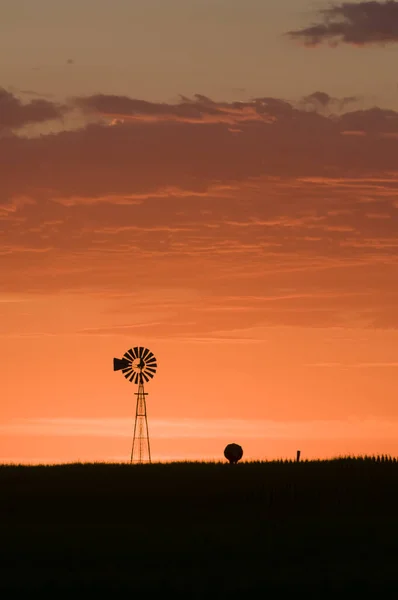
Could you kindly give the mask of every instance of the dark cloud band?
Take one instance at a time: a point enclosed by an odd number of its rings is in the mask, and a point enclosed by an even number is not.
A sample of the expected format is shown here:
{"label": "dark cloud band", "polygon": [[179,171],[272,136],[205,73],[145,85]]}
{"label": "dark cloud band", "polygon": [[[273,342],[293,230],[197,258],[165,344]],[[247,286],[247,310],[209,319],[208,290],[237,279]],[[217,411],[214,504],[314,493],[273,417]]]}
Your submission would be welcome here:
{"label": "dark cloud band", "polygon": [[[254,107],[249,119],[236,122],[232,128],[230,123],[217,120],[197,122],[177,118],[163,119],[165,113],[176,114],[176,105],[162,105],[129,98],[103,95],[84,100],[95,111],[101,106],[103,113],[127,112],[133,106],[142,111],[135,120],[126,119],[113,123],[111,119],[103,119],[77,129],[30,138],[14,136],[0,139],[0,178],[4,201],[16,194],[30,195],[43,188],[43,179],[54,196],[76,196],[89,197],[112,194],[147,194],[165,188],[177,188],[196,193],[204,192],[211,186],[229,184],[263,176],[328,176],[362,175],[370,170],[375,173],[397,170],[396,153],[398,130],[398,113],[377,108],[330,114],[330,109],[351,99],[338,100],[323,92],[317,92],[305,98],[297,106],[276,98],[261,98],[245,104],[246,108]],[[214,113],[232,114],[235,105],[208,101]],[[54,114],[50,110],[39,114],[42,118]],[[12,121],[9,115],[8,123],[24,123],[22,119]],[[148,122],[146,116],[149,112],[153,118]]]}
{"label": "dark cloud band", "polygon": [[326,41],[333,45],[343,43],[356,45],[389,44],[398,43],[398,0],[389,0],[385,2],[371,1],[357,3],[347,2],[319,11],[321,22],[298,30],[291,31],[287,34],[293,39],[301,41],[308,46],[316,46]]}
{"label": "dark cloud band", "polygon": [[18,97],[4,89],[0,88],[0,130],[11,130],[20,128],[30,124],[42,123],[51,120],[58,119],[62,117],[66,109],[61,106],[42,98],[34,99],[27,103],[23,103]]}

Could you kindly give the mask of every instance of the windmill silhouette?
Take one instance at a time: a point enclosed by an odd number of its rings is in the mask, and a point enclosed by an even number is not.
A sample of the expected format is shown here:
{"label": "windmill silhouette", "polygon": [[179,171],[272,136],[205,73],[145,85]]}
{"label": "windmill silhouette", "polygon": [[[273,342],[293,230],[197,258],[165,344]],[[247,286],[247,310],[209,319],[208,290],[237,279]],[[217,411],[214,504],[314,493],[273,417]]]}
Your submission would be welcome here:
{"label": "windmill silhouette", "polygon": [[114,358],[113,365],[114,371],[121,370],[125,378],[138,386],[138,391],[134,393],[137,397],[135,421],[130,463],[138,463],[151,462],[151,456],[149,435],[146,406],[146,393],[144,389],[144,381],[147,382],[156,374],[157,362],[155,356],[149,349],[142,347],[135,347],[125,352],[122,359]]}

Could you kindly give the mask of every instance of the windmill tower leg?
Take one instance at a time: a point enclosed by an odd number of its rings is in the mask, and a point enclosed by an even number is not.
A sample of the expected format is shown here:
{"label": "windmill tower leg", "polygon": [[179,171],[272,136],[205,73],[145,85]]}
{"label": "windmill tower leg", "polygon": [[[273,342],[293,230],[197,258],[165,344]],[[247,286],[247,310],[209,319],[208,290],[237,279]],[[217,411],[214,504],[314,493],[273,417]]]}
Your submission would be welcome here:
{"label": "windmill tower leg", "polygon": [[146,403],[145,396],[147,395],[144,391],[144,385],[140,383],[136,394],[137,398],[136,407],[136,412],[131,457],[131,463],[136,463],[141,464],[147,462],[151,463],[150,443],[146,409]]}

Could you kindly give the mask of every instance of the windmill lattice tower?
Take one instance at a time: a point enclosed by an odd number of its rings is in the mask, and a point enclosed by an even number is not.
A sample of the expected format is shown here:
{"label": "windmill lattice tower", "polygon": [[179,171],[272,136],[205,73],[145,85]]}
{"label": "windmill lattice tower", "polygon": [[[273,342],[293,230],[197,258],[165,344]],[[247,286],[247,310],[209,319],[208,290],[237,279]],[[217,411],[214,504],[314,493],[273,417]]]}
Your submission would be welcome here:
{"label": "windmill lattice tower", "polygon": [[151,462],[151,457],[149,435],[145,398],[147,394],[144,390],[144,381],[147,382],[152,378],[156,372],[157,364],[155,356],[149,349],[142,347],[135,347],[125,352],[122,359],[114,358],[114,371],[121,370],[127,380],[138,385],[138,391],[134,393],[137,397],[135,421],[130,463],[138,463]]}

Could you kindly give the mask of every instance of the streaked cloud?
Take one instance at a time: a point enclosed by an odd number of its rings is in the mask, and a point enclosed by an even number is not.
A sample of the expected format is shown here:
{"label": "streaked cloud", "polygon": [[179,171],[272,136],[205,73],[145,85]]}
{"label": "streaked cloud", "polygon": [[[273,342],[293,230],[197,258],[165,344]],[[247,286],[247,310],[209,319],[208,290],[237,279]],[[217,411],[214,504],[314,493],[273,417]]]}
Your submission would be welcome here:
{"label": "streaked cloud", "polygon": [[249,102],[216,102],[200,94],[196,94],[193,99],[181,97],[180,102],[176,104],[162,103],[155,103],[123,96],[99,94],[74,99],[74,104],[88,113],[94,113],[112,120],[110,124],[121,124],[124,120],[157,121],[171,121],[191,123],[222,123],[231,124],[249,121],[260,121],[272,123],[275,118],[268,109],[268,101],[260,99]]}
{"label": "streaked cloud", "polygon": [[27,196],[12,196],[4,202],[0,204],[0,220],[5,217],[9,218],[12,213],[17,213],[22,209],[27,206],[36,204],[35,200]]}
{"label": "streaked cloud", "polygon": [[[224,419],[151,419],[151,439],[231,439],[236,438],[243,439],[285,440],[300,439],[312,440],[357,439],[395,439],[398,432],[398,422],[387,420],[365,419],[294,421],[287,421]],[[0,425],[0,433],[10,435],[54,436],[115,437],[131,438],[131,418],[104,418],[100,419],[90,418],[83,419],[75,418],[37,418],[17,421]]]}
{"label": "streaked cloud", "polygon": [[330,362],[325,363],[312,363],[305,366],[311,367],[328,368],[347,369],[371,369],[398,368],[398,362],[366,362],[352,363]]}
{"label": "streaked cloud", "polygon": [[164,199],[177,198],[183,198],[206,197],[210,194],[213,196],[219,196],[235,188],[230,185],[214,185],[204,192],[190,190],[186,190],[176,187],[171,187],[160,189],[145,193],[138,193],[118,195],[102,195],[91,197],[78,196],[58,197],[51,198],[53,201],[65,206],[88,205],[98,204],[102,203],[107,204],[127,204],[125,205],[139,204],[146,200],[160,198]]}

